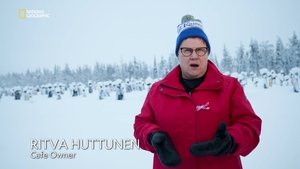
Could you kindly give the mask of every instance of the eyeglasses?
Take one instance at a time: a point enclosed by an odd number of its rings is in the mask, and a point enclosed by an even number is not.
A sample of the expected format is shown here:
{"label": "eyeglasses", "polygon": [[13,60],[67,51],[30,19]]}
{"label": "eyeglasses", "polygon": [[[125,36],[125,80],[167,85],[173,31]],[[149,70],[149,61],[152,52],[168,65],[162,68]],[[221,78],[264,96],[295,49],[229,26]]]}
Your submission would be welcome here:
{"label": "eyeglasses", "polygon": [[208,48],[206,47],[201,47],[194,49],[186,47],[182,47],[181,49],[180,47],[180,50],[183,56],[188,57],[192,55],[193,51],[195,51],[195,53],[199,56],[203,56],[208,52]]}

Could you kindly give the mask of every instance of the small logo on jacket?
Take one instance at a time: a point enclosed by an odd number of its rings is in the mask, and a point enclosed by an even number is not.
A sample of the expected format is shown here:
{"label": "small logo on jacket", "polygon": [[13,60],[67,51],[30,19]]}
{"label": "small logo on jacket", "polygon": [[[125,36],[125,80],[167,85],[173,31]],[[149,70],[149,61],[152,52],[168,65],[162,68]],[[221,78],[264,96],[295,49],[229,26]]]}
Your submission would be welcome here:
{"label": "small logo on jacket", "polygon": [[210,109],[209,104],[209,102],[205,103],[207,104],[199,105],[196,106],[196,111],[205,110],[209,110]]}

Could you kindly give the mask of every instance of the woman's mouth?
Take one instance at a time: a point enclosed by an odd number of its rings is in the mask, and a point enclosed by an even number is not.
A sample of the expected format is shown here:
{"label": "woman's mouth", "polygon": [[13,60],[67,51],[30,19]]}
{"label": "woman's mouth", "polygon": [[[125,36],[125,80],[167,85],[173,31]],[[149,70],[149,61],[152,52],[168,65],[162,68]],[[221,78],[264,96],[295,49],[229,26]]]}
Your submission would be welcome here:
{"label": "woman's mouth", "polygon": [[199,67],[199,65],[197,64],[190,64],[191,67]]}

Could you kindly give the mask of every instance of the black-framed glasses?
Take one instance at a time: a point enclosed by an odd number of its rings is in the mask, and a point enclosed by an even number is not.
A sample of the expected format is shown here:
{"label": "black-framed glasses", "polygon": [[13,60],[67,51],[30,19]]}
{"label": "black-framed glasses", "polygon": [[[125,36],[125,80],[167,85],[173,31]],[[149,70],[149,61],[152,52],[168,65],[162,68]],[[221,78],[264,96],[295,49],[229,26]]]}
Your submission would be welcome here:
{"label": "black-framed glasses", "polygon": [[181,47],[180,50],[183,56],[184,56],[188,57],[192,55],[193,51],[195,51],[195,53],[199,56],[203,56],[208,52],[208,48],[206,47],[201,47],[194,49],[186,47]]}

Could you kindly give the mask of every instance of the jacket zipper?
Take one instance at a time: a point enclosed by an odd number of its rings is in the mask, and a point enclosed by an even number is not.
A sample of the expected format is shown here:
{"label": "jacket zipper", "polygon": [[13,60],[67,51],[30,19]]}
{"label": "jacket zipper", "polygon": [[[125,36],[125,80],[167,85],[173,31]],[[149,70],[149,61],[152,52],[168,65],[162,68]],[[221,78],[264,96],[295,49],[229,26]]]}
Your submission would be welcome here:
{"label": "jacket zipper", "polygon": [[192,96],[193,90],[189,90],[188,93],[191,97]]}
{"label": "jacket zipper", "polygon": [[[199,113],[194,110],[195,116],[194,115],[195,119],[194,117],[195,123],[195,127],[194,125],[195,129],[195,140],[198,140],[198,135],[197,137],[198,133],[197,130],[199,125],[197,120],[199,115],[197,114]],[[193,90],[190,90],[186,92],[189,94],[190,98],[194,105],[194,102],[192,96]],[[194,165],[195,168],[199,168],[199,164],[198,160],[194,157],[195,162],[194,160],[195,167]]]}

